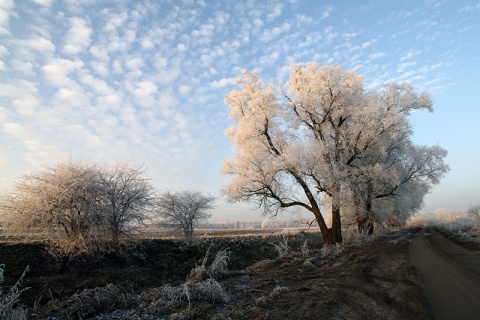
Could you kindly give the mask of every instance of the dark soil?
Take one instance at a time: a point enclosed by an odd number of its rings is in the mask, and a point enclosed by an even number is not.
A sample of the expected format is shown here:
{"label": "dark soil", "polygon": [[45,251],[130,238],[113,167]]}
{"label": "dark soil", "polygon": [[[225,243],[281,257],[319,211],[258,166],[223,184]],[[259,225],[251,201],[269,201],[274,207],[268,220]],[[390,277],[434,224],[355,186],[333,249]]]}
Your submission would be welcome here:
{"label": "dark soil", "polygon": [[[259,237],[216,238],[206,239],[193,246],[185,246],[180,242],[169,240],[146,240],[132,248],[100,257],[80,257],[67,263],[60,263],[47,254],[40,243],[26,244],[0,244],[0,263],[6,263],[6,285],[11,285],[18,279],[26,265],[31,265],[24,284],[32,289],[22,294],[22,302],[32,310],[34,319],[45,319],[54,314],[56,319],[79,318],[78,314],[71,316],[59,312],[61,301],[87,288],[101,287],[111,283],[121,288],[129,300],[115,309],[114,315],[99,315],[107,309],[87,314],[92,319],[321,319],[424,319],[428,317],[412,268],[408,262],[408,246],[414,232],[410,230],[390,234],[369,243],[345,246],[340,254],[326,256],[322,253],[320,235],[313,233],[303,233],[289,237],[289,244],[294,253],[287,257],[279,258],[272,243],[282,242],[281,236]],[[229,297],[227,302],[194,301],[167,313],[150,314],[142,309],[141,299],[152,297],[161,293],[165,284],[173,286],[183,284],[191,269],[200,264],[209,246],[212,260],[216,252],[227,247],[230,252],[229,270],[235,270],[217,279]],[[311,251],[308,256],[302,256],[299,251],[307,237]]]}
{"label": "dark soil", "polygon": [[[22,303],[31,309],[35,309],[33,313],[41,318],[48,313],[47,305],[51,305],[50,301],[58,301],[89,288],[102,287],[112,283],[122,288],[125,292],[138,293],[167,284],[174,286],[184,282],[192,269],[201,263],[209,247],[211,261],[217,251],[227,248],[230,253],[229,270],[241,270],[258,261],[275,258],[277,255],[271,243],[277,243],[281,240],[281,236],[255,237],[215,238],[199,240],[196,244],[188,246],[181,241],[171,240],[146,240],[138,242],[127,248],[101,256],[85,256],[77,257],[69,261],[59,261],[47,253],[43,242],[12,243],[0,243],[0,264],[5,264],[5,286],[11,286],[18,280],[25,268],[30,266],[22,286],[31,288],[21,295]],[[292,246],[300,247],[306,237],[310,238],[310,242],[314,245],[320,246],[319,235],[310,233],[306,234],[302,233],[290,241]]]}

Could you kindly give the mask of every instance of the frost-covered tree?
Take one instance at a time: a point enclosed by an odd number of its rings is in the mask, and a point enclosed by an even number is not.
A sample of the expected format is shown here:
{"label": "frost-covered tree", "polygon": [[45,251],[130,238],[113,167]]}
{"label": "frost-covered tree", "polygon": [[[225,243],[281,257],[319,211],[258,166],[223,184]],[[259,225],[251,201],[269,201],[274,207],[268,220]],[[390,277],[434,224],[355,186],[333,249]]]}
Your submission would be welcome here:
{"label": "frost-covered tree", "polygon": [[58,163],[51,167],[45,167],[44,170],[25,175],[16,184],[13,191],[6,195],[2,202],[1,209],[4,222],[4,228],[9,232],[37,236],[42,235],[51,242],[63,254],[71,254],[89,251],[97,247],[99,235],[96,227],[102,223],[102,213],[99,203],[100,191],[97,183],[100,172],[96,165],[89,164],[71,159],[66,161]]}
{"label": "frost-covered tree", "polygon": [[43,170],[26,175],[21,178],[12,191],[4,196],[0,204],[2,222],[7,232],[35,237],[43,237],[51,242],[55,253],[71,255],[104,249],[108,242],[117,245],[121,235],[131,236],[133,230],[146,218],[150,208],[154,205],[154,190],[147,179],[142,176],[144,172],[143,166],[129,167],[129,161],[116,163],[114,166],[91,164],[70,159],[56,164],[51,167],[46,166]]}
{"label": "frost-covered tree", "polygon": [[[278,89],[272,84],[265,84],[259,80],[257,74],[242,70],[243,76],[235,82],[242,87],[238,90],[230,92],[226,99],[234,126],[227,131],[227,136],[238,150],[233,159],[225,162],[223,173],[235,176],[223,192],[233,201],[252,200],[265,208],[266,212],[273,212],[293,206],[300,206],[313,213],[326,243],[342,242],[341,211],[349,200],[348,195],[353,195],[359,205],[367,207],[370,197],[385,198],[398,192],[403,187],[417,179],[417,164],[409,172],[408,158],[402,150],[410,143],[411,130],[407,115],[414,109],[432,109],[429,94],[416,94],[409,85],[386,85],[382,91],[366,91],[363,87],[363,79],[353,71],[343,70],[337,66],[320,67],[315,63],[293,65],[286,87]],[[327,226],[320,210],[321,195],[326,195],[331,201],[331,229]],[[445,153],[439,152],[437,157],[442,164]],[[436,178],[431,175],[430,182]],[[381,178],[376,177],[381,172]]]}
{"label": "frost-covered tree", "polygon": [[367,102],[372,111],[360,119],[353,136],[369,135],[362,147],[358,148],[357,139],[348,141],[354,154],[347,168],[350,173],[349,185],[353,190],[357,216],[361,221],[372,220],[379,222],[390,218],[392,213],[402,222],[414,211],[419,209],[423,204],[423,197],[430,190],[432,186],[438,184],[449,168],[443,161],[447,154],[446,150],[438,146],[415,146],[411,140],[412,131],[409,121],[409,116],[413,110],[427,110],[432,111],[432,104],[428,95],[415,93],[410,85],[385,84],[379,92],[375,91],[367,93]]}
{"label": "frost-covered tree", "polygon": [[129,166],[130,161],[126,161],[116,163],[112,166],[105,165],[99,177],[99,181],[101,200],[103,211],[102,213],[104,221],[110,230],[111,241],[117,246],[121,234],[131,238],[133,231],[147,218],[150,209],[154,204],[154,189],[148,180],[143,175],[145,171],[143,165],[135,167]]}
{"label": "frost-covered tree", "polygon": [[216,198],[212,196],[204,195],[200,192],[190,191],[182,191],[174,192],[168,191],[161,194],[160,195],[157,200],[157,207],[159,216],[164,220],[159,225],[175,229],[182,233],[186,242],[191,243],[194,230],[200,222],[204,221],[211,217],[210,210],[214,209],[214,203]]}

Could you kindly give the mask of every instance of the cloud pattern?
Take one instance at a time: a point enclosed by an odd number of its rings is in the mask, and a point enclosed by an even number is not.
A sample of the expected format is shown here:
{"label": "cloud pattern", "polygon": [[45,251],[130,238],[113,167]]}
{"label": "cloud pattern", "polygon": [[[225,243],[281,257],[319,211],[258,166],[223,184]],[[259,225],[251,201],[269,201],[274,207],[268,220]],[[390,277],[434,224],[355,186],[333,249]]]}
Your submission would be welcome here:
{"label": "cloud pattern", "polygon": [[278,76],[286,78],[288,64],[303,61],[317,61],[322,64],[340,64],[364,74],[367,85],[372,89],[387,81],[407,81],[434,94],[440,94],[456,84],[455,75],[461,72],[455,62],[464,54],[478,53],[478,45],[472,41],[479,26],[480,4],[429,2],[415,5],[396,3],[387,9],[381,1],[344,4],[309,1],[205,1],[195,0],[169,1],[65,1],[43,0],[23,1],[3,0],[0,6],[0,185],[9,187],[18,175],[29,172],[43,164],[51,164],[70,156],[88,161],[133,159],[137,163],[145,162],[154,183],[161,188],[174,189],[188,187],[216,194],[226,180],[218,174],[222,162],[234,152],[223,134],[230,125],[223,100],[242,68],[258,69],[266,80],[277,81]]}

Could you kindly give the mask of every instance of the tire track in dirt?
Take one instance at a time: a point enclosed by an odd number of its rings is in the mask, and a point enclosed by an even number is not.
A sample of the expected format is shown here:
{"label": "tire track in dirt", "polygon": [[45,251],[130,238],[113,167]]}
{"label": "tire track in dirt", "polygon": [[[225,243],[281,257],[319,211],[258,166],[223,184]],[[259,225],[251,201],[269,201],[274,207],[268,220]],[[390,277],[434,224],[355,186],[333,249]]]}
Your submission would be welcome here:
{"label": "tire track in dirt", "polygon": [[476,253],[460,246],[447,239],[436,231],[427,229],[419,232],[409,247],[409,261],[415,269],[426,301],[431,319],[480,319],[480,256]]}

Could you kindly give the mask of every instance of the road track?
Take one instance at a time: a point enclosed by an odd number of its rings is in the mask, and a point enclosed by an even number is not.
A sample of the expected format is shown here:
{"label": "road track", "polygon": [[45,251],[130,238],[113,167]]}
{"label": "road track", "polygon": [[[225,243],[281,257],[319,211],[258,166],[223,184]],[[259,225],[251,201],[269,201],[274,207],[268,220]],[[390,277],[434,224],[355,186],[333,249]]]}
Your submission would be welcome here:
{"label": "road track", "polygon": [[419,283],[423,290],[424,297],[431,319],[449,319],[476,320],[480,319],[480,253],[461,247],[448,239],[433,229],[423,229],[416,236],[409,246],[409,259],[417,274]]}

